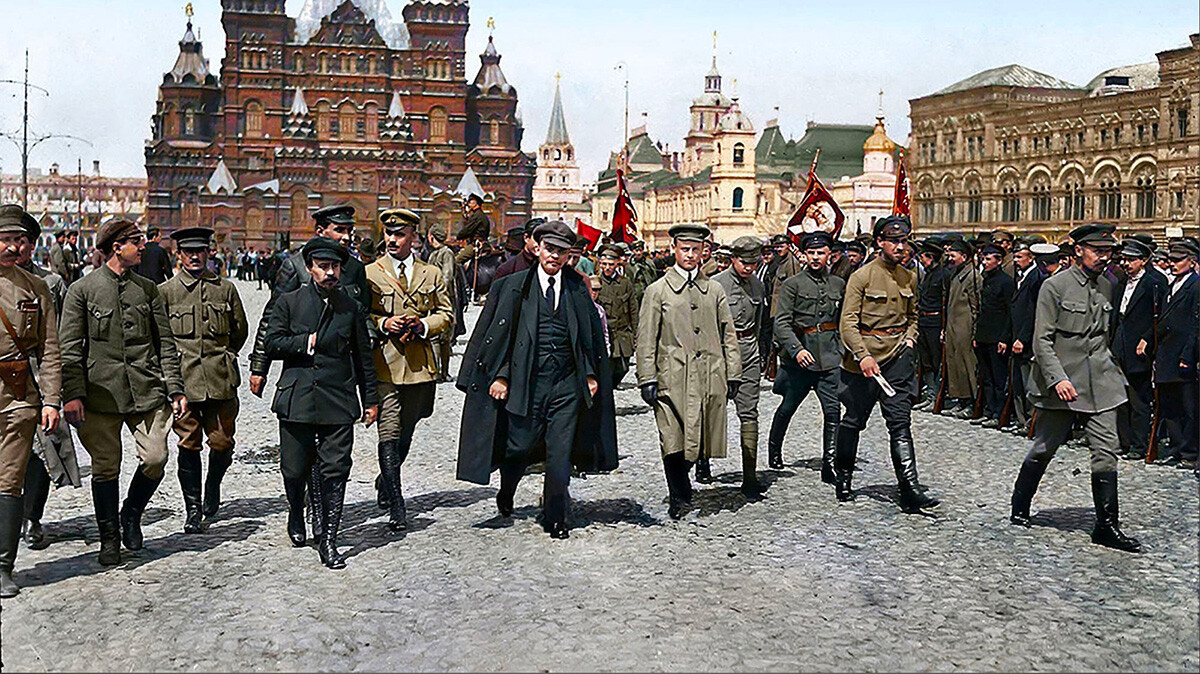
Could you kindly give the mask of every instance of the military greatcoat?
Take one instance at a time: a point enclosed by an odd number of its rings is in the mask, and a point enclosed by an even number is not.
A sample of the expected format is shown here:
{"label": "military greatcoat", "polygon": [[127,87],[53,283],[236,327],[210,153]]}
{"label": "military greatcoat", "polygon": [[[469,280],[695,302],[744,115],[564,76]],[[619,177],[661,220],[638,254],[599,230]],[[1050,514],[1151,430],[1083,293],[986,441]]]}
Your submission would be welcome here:
{"label": "military greatcoat", "polygon": [[975,398],[977,389],[976,373],[977,363],[973,345],[975,326],[979,311],[979,299],[982,280],[978,271],[970,262],[966,262],[953,272],[949,290],[945,316],[945,349],[947,385],[948,396],[952,398]]}

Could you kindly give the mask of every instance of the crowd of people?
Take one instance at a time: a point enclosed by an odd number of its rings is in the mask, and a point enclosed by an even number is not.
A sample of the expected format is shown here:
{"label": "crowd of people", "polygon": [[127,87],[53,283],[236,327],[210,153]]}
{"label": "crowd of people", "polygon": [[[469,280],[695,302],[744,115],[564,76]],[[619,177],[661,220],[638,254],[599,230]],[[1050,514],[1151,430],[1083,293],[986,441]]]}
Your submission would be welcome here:
{"label": "crowd of people", "polygon": [[[379,213],[380,242],[357,237],[354,207],[336,204],[314,212],[315,236],[294,253],[218,252],[212,230],[198,226],[172,232],[174,255],[131,220],[111,219],[96,234],[97,264],[83,265],[71,232],[59,233],[46,270],[30,259],[41,230],[35,218],[13,204],[0,209],[0,597],[19,591],[12,574],[21,533],[32,549],[48,544],[41,521],[51,484],[82,486],[70,426],[92,459],[91,487],[103,566],[119,565],[123,550],[142,549],[141,516],[166,473],[169,433],[178,436],[177,474],[184,500],[184,532],[197,534],[220,512],[222,481],[233,460],[241,380],[238,352],[251,343],[248,388],[261,398],[274,362],[282,367],[270,407],[279,420],[280,468],[288,507],[287,536],[296,547],[314,543],[324,566],[344,568],[338,538],[356,424],[378,425],[376,499],[394,532],[409,526],[401,474],[421,421],[433,413],[439,382],[453,381],[464,396],[455,475],[485,485],[499,471],[498,516],[512,517],[517,484],[534,463],[543,465],[542,527],[554,539],[568,538],[571,475],[612,471],[618,463],[614,392],[629,376],[655,417],[671,519],[691,509],[693,484],[713,482],[712,461],[727,455],[727,405],[736,409],[744,497],[751,502],[766,498],[758,467],[760,391],[765,378],[779,399],[766,440],[769,468],[781,469],[792,417],[809,393],[816,393],[822,416],[820,476],[840,502],[852,501],[860,435],[877,405],[886,426],[902,511],[920,514],[941,505],[918,475],[911,411],[918,408],[1031,437],[1030,450],[1016,473],[1010,520],[1028,527],[1031,501],[1049,461],[1066,441],[1082,442],[1091,451],[1096,543],[1133,552],[1142,546],[1120,528],[1116,481],[1118,456],[1196,469],[1197,242],[1185,237],[1159,248],[1152,238],[1133,234],[1118,241],[1110,224],[1083,224],[1058,244],[997,230],[986,235],[914,238],[907,217],[880,218],[866,237],[842,243],[823,231],[764,240],[746,235],[720,247],[702,223],[673,226],[670,247],[650,252],[642,241],[590,243],[562,222],[536,218],[506,233],[507,257],[483,272],[482,260],[494,254],[490,223],[473,197],[455,235],[402,207]],[[253,326],[228,275],[269,285],[272,295]],[[472,299],[484,303],[455,376],[450,371],[450,353]],[[138,464],[121,502],[122,427],[132,431]]]}

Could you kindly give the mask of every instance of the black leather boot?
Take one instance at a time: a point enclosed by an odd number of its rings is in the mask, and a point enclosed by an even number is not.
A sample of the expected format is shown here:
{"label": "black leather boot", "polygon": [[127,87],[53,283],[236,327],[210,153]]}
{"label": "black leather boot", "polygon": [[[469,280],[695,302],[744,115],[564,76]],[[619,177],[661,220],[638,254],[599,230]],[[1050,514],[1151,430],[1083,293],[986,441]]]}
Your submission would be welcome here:
{"label": "black leather boot", "polygon": [[177,473],[185,506],[186,514],[184,526],[184,532],[189,534],[200,533],[202,528],[201,475],[202,470],[200,452],[184,449],[180,449],[178,456],[178,468]]}
{"label": "black leather boot", "polygon": [[19,543],[21,536],[21,529],[24,518],[24,506],[21,497],[3,493],[0,497],[0,598],[10,598],[16,596],[21,590],[12,577]]}
{"label": "black leather boot", "polygon": [[379,510],[387,512],[390,507],[387,491],[385,484],[382,467],[382,458],[380,458],[380,466],[381,472],[377,476],[375,482],[375,487],[377,494],[376,505]]}
{"label": "black leather boot", "polygon": [[1096,513],[1096,523],[1091,536],[1093,543],[1128,552],[1142,552],[1142,546],[1137,539],[1127,536],[1120,530],[1119,523],[1117,472],[1094,473],[1092,477],[1092,489]]}
{"label": "black leather boot", "polygon": [[52,480],[42,460],[35,455],[30,458],[26,472],[23,500],[23,518],[29,522],[25,535],[26,545],[32,550],[39,550],[48,547],[41,522],[48,497]]}
{"label": "black leather boot", "polygon": [[713,482],[713,478],[711,473],[711,469],[708,457],[704,456],[700,456],[696,464],[696,479],[698,483],[707,484]]}
{"label": "black leather boot", "polygon": [[892,438],[890,443],[891,455],[898,482],[901,510],[907,513],[916,513],[940,505],[940,501],[926,494],[920,483],[916,466],[915,452],[911,436],[905,435],[901,437]]}
{"label": "black leather boot", "polygon": [[121,536],[118,511],[119,497],[119,480],[101,481],[92,480],[92,490],[95,514],[100,537],[99,564],[106,566],[113,566],[121,563]]}
{"label": "black leather boot", "polygon": [[1022,464],[1014,486],[1011,501],[1010,523],[1017,525],[1027,527],[1031,526],[1030,510],[1032,499],[1044,474],[1048,464],[1027,459]]}
{"label": "black leather boot", "polygon": [[142,549],[144,541],[141,526],[141,518],[145,508],[163,478],[152,479],[146,476],[140,468],[135,472],[120,512],[121,535],[122,541],[126,548],[132,551],[137,551]]}
{"label": "black leather boot", "polygon": [[381,441],[378,446],[378,454],[384,490],[389,508],[389,520],[388,527],[393,531],[401,531],[407,529],[407,517],[405,503],[402,495],[399,449],[397,441]]}
{"label": "black leather boot", "polygon": [[674,520],[680,519],[690,506],[691,496],[691,486],[689,474],[690,463],[686,461],[683,452],[678,452],[663,457],[664,471],[669,493],[669,501],[668,516]]}
{"label": "black leather boot", "polygon": [[284,485],[288,506],[287,532],[293,547],[303,547],[306,543],[305,520],[305,501],[306,479],[292,479],[284,478]]}
{"label": "black leather boot", "polygon": [[821,463],[821,479],[823,483],[830,484],[836,484],[835,458],[836,448],[836,435],[840,424],[837,422],[830,422],[826,421],[823,426],[823,441]]}
{"label": "black leather boot", "polygon": [[337,550],[337,539],[343,508],[345,481],[340,479],[329,479],[324,482],[322,492],[323,519],[324,528],[323,535],[319,542],[318,547],[320,558],[323,564],[330,569],[341,569],[346,567],[345,560]]}
{"label": "black leather boot", "polygon": [[308,513],[311,526],[312,540],[318,544],[323,536],[324,528],[323,490],[325,481],[320,468],[319,462],[314,462],[307,485],[308,491]]}
{"label": "black leather boot", "polygon": [[853,501],[855,497],[852,488],[852,476],[854,469],[860,432],[839,425],[835,441],[835,494],[838,501],[843,502]]}
{"label": "black leather boot", "polygon": [[740,432],[742,459],[742,481],[740,490],[748,501],[756,502],[764,499],[763,493],[764,489],[759,482],[756,469],[757,463],[758,425],[756,421],[746,421],[741,424]]}
{"label": "black leather boot", "polygon": [[205,518],[212,519],[218,512],[221,502],[221,485],[224,477],[233,460],[233,449],[222,452],[210,451],[209,456],[209,466],[204,488],[203,514]]}

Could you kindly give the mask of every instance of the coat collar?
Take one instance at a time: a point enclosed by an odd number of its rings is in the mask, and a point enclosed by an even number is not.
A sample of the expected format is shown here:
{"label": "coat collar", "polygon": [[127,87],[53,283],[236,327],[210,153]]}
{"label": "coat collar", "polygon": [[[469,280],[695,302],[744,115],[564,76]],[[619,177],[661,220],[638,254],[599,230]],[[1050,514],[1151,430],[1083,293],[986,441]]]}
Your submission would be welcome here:
{"label": "coat collar", "polygon": [[[677,294],[682,292],[688,284],[687,280],[679,271],[676,265],[672,265],[663,276],[668,287]],[[702,294],[706,294],[709,289],[710,279],[697,269],[696,274],[692,283]]]}
{"label": "coat collar", "polygon": [[217,276],[207,269],[198,278],[185,270],[178,271],[177,277],[184,287],[190,291],[201,281],[212,283],[219,283]]}

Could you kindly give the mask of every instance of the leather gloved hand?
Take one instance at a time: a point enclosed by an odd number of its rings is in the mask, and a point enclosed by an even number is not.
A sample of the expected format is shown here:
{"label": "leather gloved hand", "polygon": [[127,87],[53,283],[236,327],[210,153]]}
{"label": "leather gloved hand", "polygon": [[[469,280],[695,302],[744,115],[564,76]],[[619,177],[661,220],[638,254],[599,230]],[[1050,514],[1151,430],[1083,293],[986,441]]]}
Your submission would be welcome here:
{"label": "leather gloved hand", "polygon": [[640,386],[640,391],[642,399],[649,405],[650,405],[652,408],[657,398],[657,382],[650,382]]}
{"label": "leather gloved hand", "polygon": [[740,385],[740,382],[734,381],[730,381],[727,385],[727,400],[731,401],[735,398],[738,389]]}

